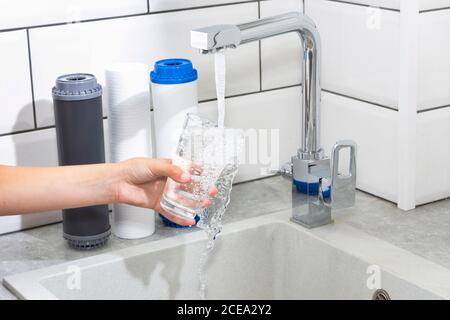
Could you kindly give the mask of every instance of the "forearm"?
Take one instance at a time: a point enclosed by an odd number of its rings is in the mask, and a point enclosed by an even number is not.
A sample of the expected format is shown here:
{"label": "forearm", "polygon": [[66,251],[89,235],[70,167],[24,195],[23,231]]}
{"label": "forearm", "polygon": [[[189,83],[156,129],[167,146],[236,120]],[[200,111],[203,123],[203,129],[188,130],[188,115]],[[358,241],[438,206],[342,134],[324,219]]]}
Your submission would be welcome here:
{"label": "forearm", "polygon": [[117,164],[99,164],[90,165],[55,167],[22,167],[0,166],[0,215],[6,215],[39,212],[60,209],[111,203],[116,200],[116,187],[121,177],[121,167]]}

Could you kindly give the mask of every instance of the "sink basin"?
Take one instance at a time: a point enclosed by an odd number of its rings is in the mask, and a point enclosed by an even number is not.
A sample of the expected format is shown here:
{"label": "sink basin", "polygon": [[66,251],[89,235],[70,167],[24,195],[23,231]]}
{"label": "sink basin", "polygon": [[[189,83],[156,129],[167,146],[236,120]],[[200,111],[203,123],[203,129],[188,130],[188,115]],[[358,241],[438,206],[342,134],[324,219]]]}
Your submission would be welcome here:
{"label": "sink basin", "polygon": [[[218,239],[214,253],[207,267],[208,280],[207,298],[214,299],[371,299],[377,287],[381,287],[388,292],[392,299],[446,299],[450,297],[450,270],[368,235],[337,220],[334,224],[311,230],[306,229],[289,221],[290,211],[285,211],[225,225],[224,230]],[[198,261],[206,240],[205,233],[199,231],[132,247],[8,277],[3,280],[4,285],[20,298],[25,299],[199,299],[198,286]]]}

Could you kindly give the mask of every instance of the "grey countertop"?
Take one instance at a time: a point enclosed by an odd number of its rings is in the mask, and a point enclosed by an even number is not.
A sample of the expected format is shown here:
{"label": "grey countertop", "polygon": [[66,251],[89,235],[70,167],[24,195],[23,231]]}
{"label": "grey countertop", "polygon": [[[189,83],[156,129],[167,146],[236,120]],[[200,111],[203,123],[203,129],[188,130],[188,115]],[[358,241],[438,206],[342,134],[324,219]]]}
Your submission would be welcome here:
{"label": "grey countertop", "polygon": [[[354,208],[336,212],[335,218],[367,233],[446,267],[450,269],[450,199],[444,200],[421,206],[412,211],[406,212],[397,209],[395,204],[389,202],[362,192],[357,192],[356,204]],[[164,227],[158,218],[155,234],[147,238],[139,240],[123,240],[113,236],[105,247],[92,251],[77,251],[69,248],[62,237],[62,225],[59,223],[0,236],[0,279],[8,275],[14,274],[65,262],[168,237],[185,232],[191,232],[198,228],[178,229]],[[279,176],[265,179],[235,185],[232,194],[232,200],[224,217],[224,223],[236,221],[260,215],[276,212],[291,207],[291,183]],[[7,289],[0,285],[0,299],[16,299]]]}

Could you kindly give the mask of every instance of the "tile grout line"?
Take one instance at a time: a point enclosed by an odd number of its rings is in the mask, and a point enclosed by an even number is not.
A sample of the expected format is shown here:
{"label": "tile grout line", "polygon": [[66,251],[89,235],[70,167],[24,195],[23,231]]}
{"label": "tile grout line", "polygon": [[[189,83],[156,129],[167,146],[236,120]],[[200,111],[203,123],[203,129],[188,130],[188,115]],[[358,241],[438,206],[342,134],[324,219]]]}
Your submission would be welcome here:
{"label": "tile grout line", "polygon": [[443,105],[441,106],[433,107],[425,109],[419,109],[417,112],[418,114],[427,112],[432,111],[439,110],[443,109],[450,108],[450,105]]}
{"label": "tile grout line", "polygon": [[[387,109],[393,111],[399,111],[394,107],[393,107],[362,99],[343,94],[337,92],[322,88],[322,91],[331,94],[343,97],[349,99],[354,100],[368,104],[378,107]],[[279,90],[287,89],[296,87],[300,87],[303,85],[300,83],[296,84],[284,86],[266,89],[259,91],[255,91],[243,93],[228,96],[225,98],[234,98],[261,93],[264,93]],[[205,103],[214,101],[218,100],[215,98],[210,98],[212,99],[207,99],[199,101],[199,103]]]}
{"label": "tile grout line", "polygon": [[[6,133],[0,133],[0,137],[2,137],[20,134],[34,132],[50,129],[56,128],[56,126],[54,125],[47,125],[49,126],[36,127],[38,128],[30,129],[20,130],[18,131]],[[103,120],[107,120],[108,118],[107,116],[103,116],[102,119]]]}
{"label": "tile grout line", "polygon": [[39,127],[32,129],[21,130],[13,132],[5,133],[1,133],[0,136],[1,137],[16,135],[26,133],[35,132],[43,130],[55,128],[55,125],[50,125],[52,126],[47,126]]}
{"label": "tile grout line", "polygon": [[373,6],[368,4],[356,3],[351,1],[339,0],[327,0],[325,1],[351,5],[365,7],[374,7],[383,10],[397,12],[401,12],[399,11],[401,10],[392,8],[377,6]]}
{"label": "tile grout line", "polygon": [[142,13],[132,14],[126,15],[122,15],[107,17],[89,19],[77,21],[58,22],[46,24],[33,25],[17,27],[6,29],[0,29],[0,33],[18,31],[26,29],[35,29],[42,28],[55,27],[73,24],[85,23],[105,21],[120,19],[137,17],[155,14],[156,13],[150,13],[144,12]]}
{"label": "tile grout line", "polygon": [[89,19],[77,21],[73,21],[59,22],[44,24],[23,26],[4,29],[0,29],[0,33],[6,32],[17,31],[27,29],[31,29],[51,27],[61,26],[69,24],[95,22],[112,20],[121,19],[144,16],[158,15],[167,13],[171,13],[194,10],[199,10],[211,8],[224,7],[247,4],[256,3],[260,1],[266,1],[264,0],[249,0],[245,1],[240,1],[229,3],[216,4],[193,7],[190,7],[174,9],[158,11],[150,11],[150,5],[148,5],[148,10],[145,12],[131,14],[112,16],[96,18]]}
{"label": "tile grout line", "polygon": [[340,93],[330,90],[323,88],[322,87],[322,91],[325,92],[339,96],[350,99],[365,103],[369,104],[382,108],[394,111],[398,111],[398,108],[393,107],[385,105],[367,100],[360,98],[355,97]]}
{"label": "tile grout line", "polygon": [[442,7],[440,8],[436,8],[423,10],[419,11],[419,14],[434,12],[448,10],[450,10],[450,7]]}
{"label": "tile grout line", "polygon": [[[249,92],[236,94],[234,95],[230,95],[226,97],[227,99],[232,98],[242,97],[256,94],[269,92],[273,91],[286,89],[290,88],[299,87],[302,85],[300,84],[293,84],[295,85],[291,85],[280,87],[272,88],[259,91],[260,90]],[[212,98],[210,99],[200,100],[199,103],[205,103],[214,101],[218,100],[216,98]]]}
{"label": "tile grout line", "polygon": [[30,81],[31,93],[32,103],[33,117],[34,129],[38,128],[37,127],[36,105],[35,102],[34,86],[33,77],[32,66],[31,51],[30,40],[29,31],[30,30],[26,29],[27,45],[28,55],[29,71]]}
{"label": "tile grout line", "polygon": [[[16,31],[28,29],[42,28],[49,27],[60,26],[68,24],[81,23],[85,23],[103,21],[127,18],[168,13],[175,12],[203,9],[244,4],[251,3],[259,3],[262,1],[269,1],[267,0],[258,0],[240,1],[232,3],[225,3],[212,5],[208,5],[195,7],[190,7],[175,9],[151,12],[150,7],[149,0],[147,0],[147,12],[133,14],[112,16],[97,18],[88,19],[79,21],[71,21],[50,23],[48,24],[31,25],[2,29],[0,29],[0,33]],[[343,4],[359,6],[366,7],[371,7],[371,5],[352,2],[351,1],[337,0],[326,0],[326,1],[339,3]],[[446,10],[450,10],[450,7],[444,7],[438,8],[430,9],[419,11],[420,14],[425,13],[441,11]],[[384,7],[376,7],[380,9],[389,11],[400,12],[400,10],[392,8]],[[305,0],[302,0],[303,4],[304,12],[306,12],[305,7]]]}
{"label": "tile grout line", "polygon": [[[393,107],[387,106],[381,104],[358,98],[336,92],[326,89],[322,88],[322,91],[349,99],[354,100],[382,108],[397,112],[398,110]],[[263,90],[243,93],[232,95],[226,96],[227,99],[231,98],[235,98],[262,93],[264,93],[292,88],[299,87],[303,85],[300,83],[296,84],[279,87],[271,88]],[[43,130],[55,128],[55,125],[51,125],[49,126],[37,127],[33,129],[28,129],[5,133],[0,133],[0,137],[2,137]],[[442,106],[419,110],[418,110],[417,114],[448,108],[450,108],[450,105],[444,105]],[[210,99],[200,100],[199,103],[203,103],[212,102],[217,100],[215,97]],[[109,118],[105,115],[102,120],[106,120]]]}

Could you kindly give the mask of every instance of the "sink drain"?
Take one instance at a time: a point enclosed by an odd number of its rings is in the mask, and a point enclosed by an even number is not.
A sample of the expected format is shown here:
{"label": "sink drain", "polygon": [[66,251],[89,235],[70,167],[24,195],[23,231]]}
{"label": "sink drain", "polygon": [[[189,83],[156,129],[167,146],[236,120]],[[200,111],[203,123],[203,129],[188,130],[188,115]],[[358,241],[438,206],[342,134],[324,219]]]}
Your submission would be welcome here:
{"label": "sink drain", "polygon": [[379,289],[375,291],[373,295],[372,300],[391,300],[390,296],[389,295],[386,290],[381,289]]}

